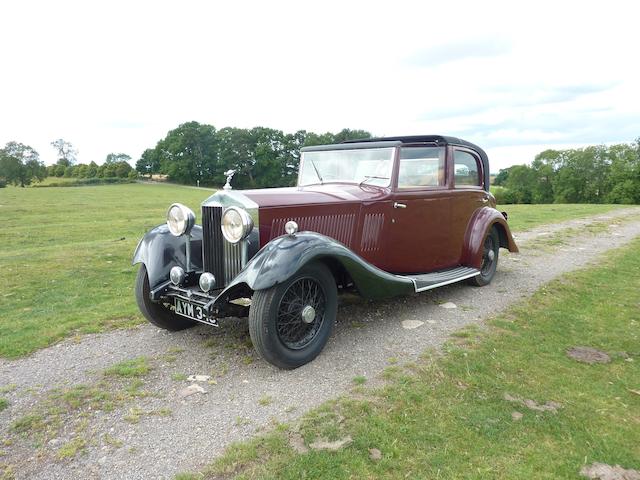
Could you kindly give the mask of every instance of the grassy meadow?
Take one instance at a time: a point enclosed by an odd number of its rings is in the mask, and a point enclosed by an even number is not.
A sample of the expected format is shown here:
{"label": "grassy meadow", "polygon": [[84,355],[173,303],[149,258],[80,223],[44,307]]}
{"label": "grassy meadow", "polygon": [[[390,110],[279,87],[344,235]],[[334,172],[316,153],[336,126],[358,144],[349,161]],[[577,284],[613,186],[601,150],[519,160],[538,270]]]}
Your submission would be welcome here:
{"label": "grassy meadow", "polygon": [[136,267],[131,266],[131,258],[138,241],[148,229],[164,222],[166,209],[173,202],[182,202],[198,212],[200,202],[210,194],[209,190],[167,185],[128,184],[109,186],[62,188],[0,188],[0,212],[4,218],[0,234],[0,356],[12,358],[27,354],[76,333],[97,332],[106,328],[130,325],[142,321],[132,296]]}
{"label": "grassy meadow", "polygon": [[[173,202],[181,202],[191,207],[198,215],[200,203],[210,194],[211,190],[164,184],[127,184],[65,188],[0,188],[0,210],[4,225],[0,232],[0,357],[16,358],[47,346],[63,338],[79,333],[95,332],[139,323],[143,320],[136,307],[132,289],[136,270],[130,263],[135,246],[146,231],[164,221],[166,209]],[[502,207],[509,212],[512,229],[518,231],[540,225],[603,212],[615,207],[606,205],[515,205]]]}
{"label": "grassy meadow", "polygon": [[508,213],[508,222],[512,231],[525,231],[544,224],[556,223],[605,213],[614,209],[629,207],[629,205],[593,204],[538,204],[534,205],[519,204],[515,205],[498,205],[497,208]]}
{"label": "grassy meadow", "polygon": [[[416,363],[399,366],[393,358],[383,375],[387,382],[383,388],[368,388],[355,378],[352,393],[312,410],[294,427],[280,424],[271,433],[231,447],[208,468],[196,474],[179,474],[175,480],[231,478],[244,479],[350,479],[354,478],[469,479],[530,479],[585,478],[579,474],[582,468],[596,462],[640,470],[640,240],[630,246],[609,254],[602,265],[567,275],[540,289],[534,296],[489,322],[489,329],[468,328],[456,333],[442,354],[427,353]],[[592,347],[607,355],[609,362],[586,364],[569,357],[568,352],[575,347]]]}

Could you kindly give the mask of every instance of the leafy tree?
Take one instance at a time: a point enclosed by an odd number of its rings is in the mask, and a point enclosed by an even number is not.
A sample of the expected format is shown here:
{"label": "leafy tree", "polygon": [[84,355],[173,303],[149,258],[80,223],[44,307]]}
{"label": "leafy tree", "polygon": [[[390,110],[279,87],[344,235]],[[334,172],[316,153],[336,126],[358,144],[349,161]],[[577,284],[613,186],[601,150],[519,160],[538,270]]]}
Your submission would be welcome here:
{"label": "leafy tree", "polygon": [[[253,167],[255,163],[255,135],[252,136],[250,130],[227,127],[218,131],[217,135],[219,146],[219,161],[224,170],[233,169],[237,171],[234,181],[234,185],[238,188],[248,188],[256,186],[253,174]],[[217,176],[215,177],[222,179],[223,175]]]}
{"label": "leafy tree", "polygon": [[505,183],[508,177],[509,172],[509,168],[504,168],[506,169],[500,169],[493,182],[493,185],[498,186],[504,186]]}
{"label": "leafy tree", "polygon": [[110,164],[114,164],[122,162],[129,162],[132,158],[128,155],[123,153],[109,153],[106,158],[105,163]]}
{"label": "leafy tree", "polygon": [[62,139],[58,139],[50,143],[52,144],[58,155],[58,161],[57,163],[66,167],[74,164],[76,160],[77,150],[73,147],[71,143],[66,141]]}
{"label": "leafy tree", "polygon": [[23,187],[30,184],[34,179],[39,181],[45,178],[47,172],[44,163],[39,160],[39,155],[32,147],[13,141],[7,143],[3,149],[0,149],[0,177],[2,177],[9,183]]}
{"label": "leafy tree", "polygon": [[136,163],[136,170],[142,174],[161,173],[167,174],[171,180],[186,183],[201,182],[212,185],[223,185],[226,180],[224,172],[230,169],[237,170],[233,185],[237,188],[284,186],[295,184],[298,170],[301,147],[311,145],[333,143],[350,139],[371,137],[371,133],[361,130],[344,129],[336,134],[330,133],[319,135],[301,130],[291,134],[286,134],[279,130],[263,127],[244,129],[228,127],[217,130],[212,126],[195,122],[188,122],[171,131],[152,149],[147,149]]}
{"label": "leafy tree", "polygon": [[196,182],[211,179],[221,169],[217,166],[216,135],[216,129],[212,126],[193,121],[179,125],[176,129],[169,132],[165,138],[159,142],[156,148],[160,157],[161,171],[169,175],[170,180],[186,183]]}
{"label": "leafy tree", "polygon": [[120,161],[115,164],[115,176],[119,177],[120,178],[126,178],[130,175],[129,174],[133,169],[130,164],[126,161]]}
{"label": "leafy tree", "polygon": [[135,169],[142,175],[148,175],[151,177],[152,174],[160,172],[161,164],[161,158],[160,151],[156,148],[152,149],[146,149],[141,156],[141,157],[136,163]]}
{"label": "leafy tree", "polygon": [[340,143],[349,140],[368,139],[372,137],[371,133],[367,131],[363,130],[356,130],[344,129],[334,135],[334,143]]}
{"label": "leafy tree", "polygon": [[85,164],[80,164],[75,167],[74,176],[76,176],[80,178],[87,178],[88,176],[89,165]]}
{"label": "leafy tree", "polygon": [[607,183],[609,166],[606,154],[606,147],[600,146],[564,151],[561,160],[554,184],[555,200],[560,203],[601,203],[607,194]]}
{"label": "leafy tree", "polygon": [[526,165],[518,165],[510,167],[508,177],[505,183],[505,187],[509,190],[513,203],[523,203],[528,204],[533,202],[533,192],[536,182],[536,172],[530,167]]}
{"label": "leafy tree", "polygon": [[93,178],[97,176],[98,172],[98,166],[93,160],[88,166],[86,176],[88,178]]}
{"label": "leafy tree", "polygon": [[557,156],[555,151],[549,150],[536,156],[532,164],[532,168],[535,173],[536,182],[533,187],[532,198],[533,203],[553,203],[554,199],[554,186],[556,171],[556,164],[555,160]]}
{"label": "leafy tree", "polygon": [[55,166],[55,176],[58,177],[63,177],[65,172],[65,169],[68,167],[63,164],[61,164],[57,163]]}
{"label": "leafy tree", "polygon": [[630,145],[623,144],[611,146],[609,150],[609,156],[611,163],[610,176],[611,188],[606,197],[606,201],[610,203],[640,204],[640,138]]}

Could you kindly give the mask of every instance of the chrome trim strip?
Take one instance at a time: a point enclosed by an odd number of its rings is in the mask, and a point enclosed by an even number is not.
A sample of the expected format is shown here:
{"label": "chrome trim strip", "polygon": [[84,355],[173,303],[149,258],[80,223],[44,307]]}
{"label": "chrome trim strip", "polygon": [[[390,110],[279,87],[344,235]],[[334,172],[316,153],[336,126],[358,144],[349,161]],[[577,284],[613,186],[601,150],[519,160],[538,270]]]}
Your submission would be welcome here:
{"label": "chrome trim strip", "polygon": [[478,271],[473,273],[464,275],[453,279],[420,288],[417,288],[417,284],[415,279],[411,279],[414,285],[415,292],[417,293],[429,290],[443,286],[461,281],[470,278],[474,277],[480,274],[482,272]]}

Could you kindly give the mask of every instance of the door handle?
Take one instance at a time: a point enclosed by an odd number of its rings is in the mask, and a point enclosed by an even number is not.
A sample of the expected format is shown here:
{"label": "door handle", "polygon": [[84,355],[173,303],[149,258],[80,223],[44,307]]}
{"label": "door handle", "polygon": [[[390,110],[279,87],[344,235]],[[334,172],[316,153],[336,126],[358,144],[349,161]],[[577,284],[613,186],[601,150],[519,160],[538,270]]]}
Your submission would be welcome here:
{"label": "door handle", "polygon": [[484,197],[480,200],[484,203],[486,203],[490,200],[489,199],[488,197]]}
{"label": "door handle", "polygon": [[407,205],[402,203],[396,202],[394,202],[393,207],[394,208],[398,209],[403,209],[407,208]]}

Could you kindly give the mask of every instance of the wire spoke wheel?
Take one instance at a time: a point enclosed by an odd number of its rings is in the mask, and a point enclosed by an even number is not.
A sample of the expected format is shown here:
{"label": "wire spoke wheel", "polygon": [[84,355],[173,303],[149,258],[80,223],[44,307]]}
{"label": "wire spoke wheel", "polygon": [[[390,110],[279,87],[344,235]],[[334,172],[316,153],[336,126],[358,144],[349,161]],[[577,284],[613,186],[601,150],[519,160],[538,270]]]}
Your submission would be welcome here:
{"label": "wire spoke wheel", "polygon": [[336,318],[337,306],[337,286],[331,270],[325,265],[317,263],[310,263],[301,268],[287,280],[272,287],[254,292],[249,313],[249,329],[252,341],[259,354],[266,360],[276,366],[288,369],[296,368],[309,362],[319,355],[329,339]]}
{"label": "wire spoke wheel", "polygon": [[323,288],[314,278],[304,277],[298,279],[288,287],[281,299],[277,312],[276,327],[278,336],[283,344],[288,348],[295,350],[299,350],[310,344],[319,332],[325,317],[326,296]]}
{"label": "wire spoke wheel", "polygon": [[494,262],[496,261],[495,248],[495,240],[492,235],[488,235],[484,243],[481,271],[482,275],[486,276],[490,274],[493,267]]}
{"label": "wire spoke wheel", "polygon": [[495,275],[497,269],[500,243],[500,237],[496,228],[492,227],[487,234],[482,245],[481,255],[480,273],[472,278],[468,279],[468,283],[475,286],[481,287],[489,284]]}

